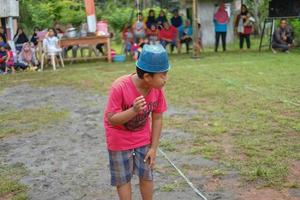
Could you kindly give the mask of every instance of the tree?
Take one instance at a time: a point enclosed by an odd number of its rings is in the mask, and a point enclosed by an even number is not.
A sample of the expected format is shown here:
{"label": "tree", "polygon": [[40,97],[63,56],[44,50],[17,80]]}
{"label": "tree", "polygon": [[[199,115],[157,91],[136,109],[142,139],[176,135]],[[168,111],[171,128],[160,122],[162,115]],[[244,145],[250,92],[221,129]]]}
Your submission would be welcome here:
{"label": "tree", "polygon": [[264,21],[268,15],[268,11],[269,1],[271,0],[246,0],[245,2],[256,21],[255,26],[255,30],[259,33],[257,34],[261,34],[262,30],[262,26]]}

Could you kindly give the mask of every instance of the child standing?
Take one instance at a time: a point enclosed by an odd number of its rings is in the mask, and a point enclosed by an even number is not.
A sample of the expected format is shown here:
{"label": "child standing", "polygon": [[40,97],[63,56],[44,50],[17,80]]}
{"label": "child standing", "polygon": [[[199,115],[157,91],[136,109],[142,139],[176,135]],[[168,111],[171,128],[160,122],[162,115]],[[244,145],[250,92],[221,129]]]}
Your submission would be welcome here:
{"label": "child standing", "polygon": [[126,199],[131,200],[131,179],[134,173],[139,177],[141,194],[143,199],[151,200],[153,196],[153,168],[155,164],[156,153],[162,128],[162,117],[167,108],[163,88],[167,81],[167,73],[170,68],[166,51],[161,45],[145,45],[141,54],[136,64],[136,73],[121,77],[114,82],[111,88],[105,111],[104,122],[107,145],[109,154],[111,178],[111,185],[116,187],[120,200]]}
{"label": "child standing", "polygon": [[122,32],[122,40],[123,38],[125,49],[124,47],[125,53],[126,55],[130,55],[133,42],[134,42],[134,39],[131,25],[129,24],[127,24],[124,28]]}

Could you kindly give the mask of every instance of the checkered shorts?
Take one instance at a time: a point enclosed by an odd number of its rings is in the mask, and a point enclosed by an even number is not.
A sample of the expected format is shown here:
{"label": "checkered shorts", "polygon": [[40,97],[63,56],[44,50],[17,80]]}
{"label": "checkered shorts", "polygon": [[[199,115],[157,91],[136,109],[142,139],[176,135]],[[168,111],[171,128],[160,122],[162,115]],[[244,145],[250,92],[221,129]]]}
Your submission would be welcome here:
{"label": "checkered shorts", "polygon": [[111,174],[111,185],[114,186],[119,186],[127,183],[130,182],[133,175],[134,174],[143,179],[146,180],[152,181],[153,179],[153,171],[149,166],[149,164],[144,162],[144,159],[149,149],[149,145],[145,146],[143,146],[135,149],[123,151],[110,151],[109,149],[110,170]]}

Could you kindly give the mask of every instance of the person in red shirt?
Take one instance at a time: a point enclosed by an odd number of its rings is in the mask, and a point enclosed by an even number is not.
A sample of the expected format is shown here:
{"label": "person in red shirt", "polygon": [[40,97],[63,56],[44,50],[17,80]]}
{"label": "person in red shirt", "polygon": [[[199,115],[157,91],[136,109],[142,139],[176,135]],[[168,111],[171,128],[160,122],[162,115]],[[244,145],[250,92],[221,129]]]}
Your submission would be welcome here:
{"label": "person in red shirt", "polygon": [[158,41],[159,31],[156,26],[155,24],[152,24],[150,28],[151,29],[147,29],[147,36],[150,44],[156,44]]}
{"label": "person in red shirt", "polygon": [[120,77],[113,83],[109,93],[108,100],[104,114],[104,124],[108,151],[109,155],[111,178],[111,185],[116,186],[118,193],[120,199],[131,199],[131,179],[134,173],[139,177],[140,184],[140,188],[143,199],[153,199],[153,169],[155,162],[157,149],[162,128],[162,117],[167,108],[166,101],[163,88],[167,81],[167,73],[170,69],[167,52],[160,44],[156,45],[149,45],[145,44],[136,65],[136,73]]}
{"label": "person in red shirt", "polygon": [[177,47],[178,37],[178,33],[177,29],[173,26],[169,26],[171,25],[167,22],[164,22],[163,26],[165,27],[160,31],[159,36],[160,41],[164,48],[169,44],[171,45],[171,52],[173,52],[175,46],[176,47]]}

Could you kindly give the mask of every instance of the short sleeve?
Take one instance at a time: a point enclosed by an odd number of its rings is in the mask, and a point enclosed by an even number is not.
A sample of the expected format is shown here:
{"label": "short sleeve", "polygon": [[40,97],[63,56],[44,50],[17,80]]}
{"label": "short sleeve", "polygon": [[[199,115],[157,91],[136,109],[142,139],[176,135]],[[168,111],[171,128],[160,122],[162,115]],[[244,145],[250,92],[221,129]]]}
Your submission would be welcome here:
{"label": "short sleeve", "polygon": [[158,106],[152,111],[155,113],[162,113],[166,111],[167,109],[167,104],[164,91],[162,90],[159,91],[158,102]]}
{"label": "short sleeve", "polygon": [[106,112],[111,113],[118,113],[122,111],[122,103],[123,101],[122,92],[121,88],[117,87],[112,87],[109,94],[108,101],[107,105]]}

